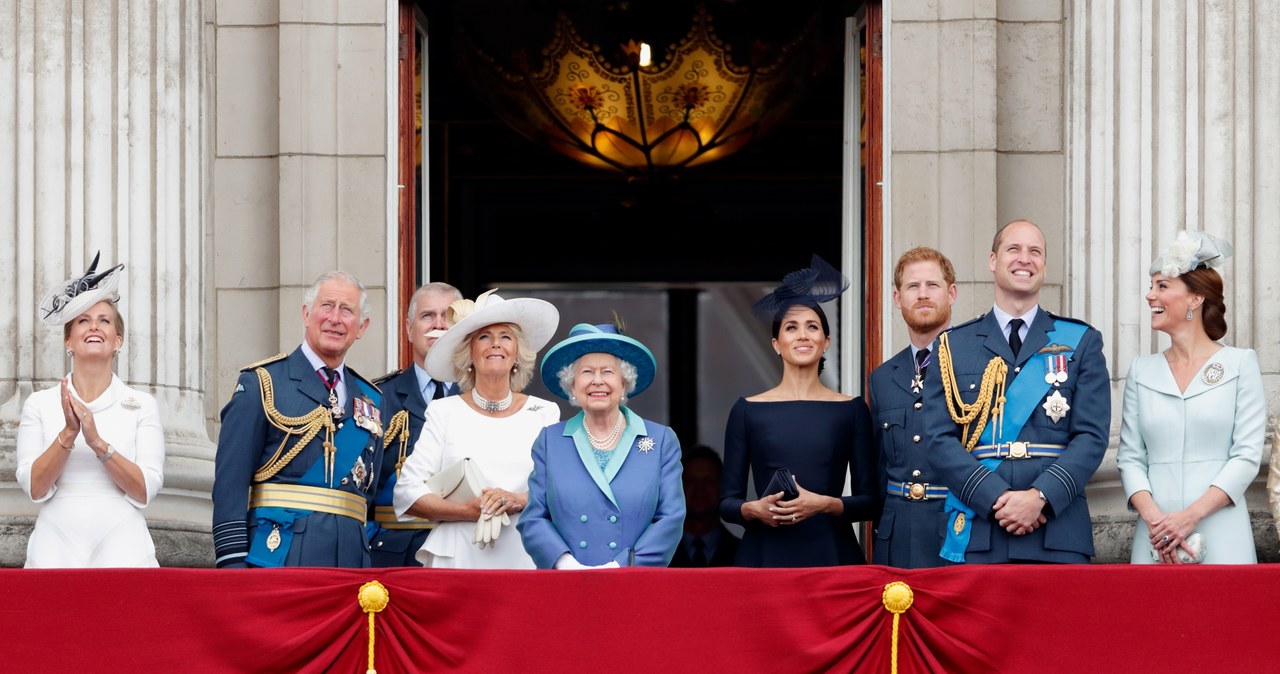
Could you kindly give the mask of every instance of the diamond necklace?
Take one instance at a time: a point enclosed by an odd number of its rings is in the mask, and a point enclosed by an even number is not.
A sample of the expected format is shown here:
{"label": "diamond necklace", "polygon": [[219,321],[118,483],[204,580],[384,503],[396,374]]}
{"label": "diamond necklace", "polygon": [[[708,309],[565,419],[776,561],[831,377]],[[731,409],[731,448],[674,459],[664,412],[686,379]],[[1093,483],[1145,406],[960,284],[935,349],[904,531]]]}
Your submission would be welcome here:
{"label": "diamond necklace", "polygon": [[625,426],[625,416],[619,412],[619,417],[612,430],[609,435],[602,439],[598,439],[592,434],[588,425],[584,422],[583,426],[592,447],[599,450],[608,450],[615,447]]}
{"label": "diamond necklace", "polygon": [[513,392],[509,390],[505,398],[501,400],[489,400],[485,398],[479,393],[477,388],[473,388],[471,392],[473,400],[478,407],[490,413],[495,413],[503,411],[507,409],[512,405],[513,399]]}

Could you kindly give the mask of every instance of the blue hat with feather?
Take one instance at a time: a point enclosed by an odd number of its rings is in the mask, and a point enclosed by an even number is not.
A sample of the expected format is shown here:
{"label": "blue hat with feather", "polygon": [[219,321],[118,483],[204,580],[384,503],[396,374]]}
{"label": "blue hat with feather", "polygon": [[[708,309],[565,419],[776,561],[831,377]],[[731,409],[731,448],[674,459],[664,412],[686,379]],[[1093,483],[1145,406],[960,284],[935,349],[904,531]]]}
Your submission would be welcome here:
{"label": "blue hat with feather", "polygon": [[565,399],[570,398],[570,393],[561,389],[558,372],[585,354],[594,353],[608,353],[634,366],[637,372],[636,388],[628,396],[634,397],[649,387],[655,377],[656,361],[652,353],[645,345],[623,333],[619,325],[612,323],[595,325],[580,323],[571,328],[568,337],[548,350],[543,359],[541,367],[542,381],[550,392]]}

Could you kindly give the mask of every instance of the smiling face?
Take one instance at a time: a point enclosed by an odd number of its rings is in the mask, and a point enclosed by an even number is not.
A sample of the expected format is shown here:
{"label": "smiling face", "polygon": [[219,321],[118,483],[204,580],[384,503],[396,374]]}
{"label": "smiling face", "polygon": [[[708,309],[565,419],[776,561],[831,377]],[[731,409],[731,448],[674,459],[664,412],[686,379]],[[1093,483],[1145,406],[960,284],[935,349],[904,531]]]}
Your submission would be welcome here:
{"label": "smiling face", "polygon": [[1183,328],[1191,323],[1185,319],[1188,311],[1199,308],[1203,303],[1205,297],[1191,292],[1185,283],[1179,277],[1168,277],[1158,273],[1151,277],[1151,286],[1146,298],[1151,311],[1153,329],[1169,333]]}
{"label": "smiling face", "polygon": [[67,325],[65,345],[76,360],[98,359],[110,359],[123,344],[123,338],[118,329],[118,316],[116,307],[108,301],[100,301],[70,321]]}
{"label": "smiling face", "polygon": [[1044,281],[1045,262],[1045,240],[1038,226],[1026,221],[1016,221],[1003,228],[989,257],[989,269],[994,275],[997,304],[1008,310],[1001,302],[1002,298],[1012,305],[1020,306],[1029,302],[1033,304],[1038,302],[1039,293]]}
{"label": "smiling face", "polygon": [[618,408],[625,393],[626,386],[622,373],[621,362],[617,357],[607,353],[589,353],[579,357],[574,366],[574,376],[572,382],[572,393],[580,405],[589,413],[606,413]]}
{"label": "smiling face", "polygon": [[319,288],[311,306],[304,306],[302,310],[306,341],[313,351],[330,367],[336,367],[344,361],[345,354],[352,344],[363,335],[369,323],[369,319],[361,318],[359,288],[343,280],[335,279],[324,282]]}
{"label": "smiling face", "polygon": [[785,362],[801,366],[818,363],[831,340],[824,330],[819,316],[812,308],[796,305],[789,308],[781,319],[777,334],[772,341],[772,345]]}
{"label": "smiling face", "polygon": [[478,329],[470,335],[470,353],[475,373],[478,377],[483,375],[509,377],[513,366],[519,353],[519,346],[516,334],[508,324],[498,323]]}
{"label": "smiling face", "polygon": [[911,330],[918,333],[928,333],[949,324],[951,315],[951,308],[957,297],[956,285],[947,283],[942,268],[937,262],[930,260],[911,263],[902,268],[901,285],[893,291],[894,303],[901,311],[906,323]]}

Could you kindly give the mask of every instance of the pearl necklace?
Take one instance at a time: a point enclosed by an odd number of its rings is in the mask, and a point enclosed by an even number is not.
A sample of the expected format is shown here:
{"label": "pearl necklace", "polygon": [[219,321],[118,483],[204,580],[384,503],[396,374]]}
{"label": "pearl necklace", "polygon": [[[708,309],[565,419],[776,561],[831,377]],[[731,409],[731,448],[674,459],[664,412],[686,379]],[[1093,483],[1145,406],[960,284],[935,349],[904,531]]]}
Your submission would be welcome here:
{"label": "pearl necklace", "polygon": [[584,422],[583,426],[592,447],[599,450],[607,450],[612,449],[616,446],[622,431],[625,427],[625,416],[620,411],[618,420],[615,424],[610,434],[602,439],[596,438],[592,433],[588,425]]}
{"label": "pearl necklace", "polygon": [[503,411],[507,409],[512,405],[513,399],[513,392],[509,390],[505,398],[501,400],[489,400],[485,398],[479,393],[477,388],[472,388],[472,398],[476,405],[482,409],[490,413],[495,413]]}

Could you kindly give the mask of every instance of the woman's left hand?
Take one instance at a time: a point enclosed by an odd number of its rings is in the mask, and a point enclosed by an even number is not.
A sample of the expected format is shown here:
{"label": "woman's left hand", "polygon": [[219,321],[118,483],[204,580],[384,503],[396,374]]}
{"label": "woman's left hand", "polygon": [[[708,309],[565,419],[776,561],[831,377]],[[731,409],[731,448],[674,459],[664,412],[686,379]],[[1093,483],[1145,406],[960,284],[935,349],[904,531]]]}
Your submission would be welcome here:
{"label": "woman's left hand", "polygon": [[503,489],[490,487],[482,489],[480,500],[480,506],[482,513],[493,516],[505,513],[515,514],[523,511],[527,503],[528,494],[517,494]]}
{"label": "woman's left hand", "polygon": [[827,513],[831,510],[833,501],[842,504],[839,500],[807,490],[799,482],[798,477],[795,481],[799,496],[791,500],[780,500],[770,508],[774,519],[782,525],[793,525],[804,521],[815,515]]}
{"label": "woman's left hand", "polygon": [[1166,514],[1150,528],[1149,539],[1152,546],[1166,563],[1178,563],[1177,551],[1193,531],[1198,523],[1198,519],[1186,510],[1182,510]]}

